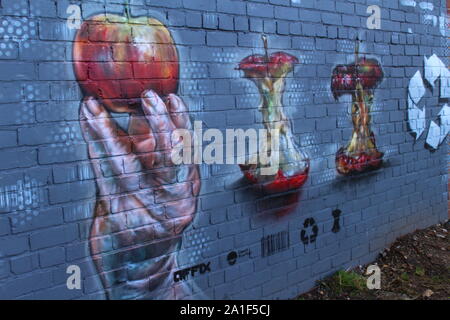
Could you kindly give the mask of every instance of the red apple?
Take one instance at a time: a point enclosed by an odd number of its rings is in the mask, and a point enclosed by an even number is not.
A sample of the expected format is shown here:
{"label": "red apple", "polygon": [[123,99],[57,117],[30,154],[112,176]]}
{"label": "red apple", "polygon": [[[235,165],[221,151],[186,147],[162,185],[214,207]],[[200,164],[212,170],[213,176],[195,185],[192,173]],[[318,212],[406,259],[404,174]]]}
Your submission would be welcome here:
{"label": "red apple", "polygon": [[158,20],[145,17],[134,18],[111,14],[93,16],[86,20],[76,34],[73,50],[74,69],[77,80],[85,96],[91,96],[101,99],[106,107],[114,112],[134,112],[140,106],[140,98],[142,91],[151,89],[162,96],[176,92],[178,88],[179,68],[178,52],[169,30]]}

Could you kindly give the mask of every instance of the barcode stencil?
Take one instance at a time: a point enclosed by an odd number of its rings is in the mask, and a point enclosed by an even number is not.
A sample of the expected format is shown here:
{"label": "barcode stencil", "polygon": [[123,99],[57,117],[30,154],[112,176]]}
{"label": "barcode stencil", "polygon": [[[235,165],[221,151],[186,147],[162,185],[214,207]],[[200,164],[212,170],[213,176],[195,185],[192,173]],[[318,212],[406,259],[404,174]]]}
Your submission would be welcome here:
{"label": "barcode stencil", "polygon": [[290,246],[289,232],[285,231],[281,231],[281,232],[263,237],[261,240],[261,246],[262,256],[265,257],[273,255],[279,252],[287,250]]}

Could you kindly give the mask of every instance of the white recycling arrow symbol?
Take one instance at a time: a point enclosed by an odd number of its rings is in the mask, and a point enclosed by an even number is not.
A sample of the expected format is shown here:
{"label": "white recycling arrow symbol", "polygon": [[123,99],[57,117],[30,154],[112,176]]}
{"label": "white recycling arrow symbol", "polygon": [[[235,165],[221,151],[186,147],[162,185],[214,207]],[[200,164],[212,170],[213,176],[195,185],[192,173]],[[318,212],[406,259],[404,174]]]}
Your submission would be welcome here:
{"label": "white recycling arrow symbol", "polygon": [[[421,72],[418,70],[410,80],[408,88],[408,118],[409,126],[417,141],[426,129],[426,105],[422,109],[418,106],[426,91],[426,87]],[[446,99],[450,98],[450,72],[442,61],[438,57],[435,53],[429,58],[424,57],[424,79],[435,89],[436,82],[440,77],[440,99]],[[427,145],[436,150],[445,139],[450,130],[450,107],[446,103],[439,113],[437,121],[431,121],[426,140]]]}

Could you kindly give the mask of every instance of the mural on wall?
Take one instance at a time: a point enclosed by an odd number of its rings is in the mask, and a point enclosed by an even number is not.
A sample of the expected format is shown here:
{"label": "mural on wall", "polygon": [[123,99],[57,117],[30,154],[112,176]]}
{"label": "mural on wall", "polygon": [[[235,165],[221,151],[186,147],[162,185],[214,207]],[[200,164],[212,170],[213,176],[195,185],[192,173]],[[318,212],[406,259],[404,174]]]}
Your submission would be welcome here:
{"label": "mural on wall", "polygon": [[[199,168],[195,165],[173,166],[170,155],[172,147],[171,134],[175,129],[192,129],[187,107],[175,93],[177,89],[179,68],[177,48],[169,30],[156,19],[144,17],[134,18],[128,13],[124,16],[110,14],[94,16],[86,20],[77,33],[73,49],[74,67],[77,80],[84,94],[80,109],[80,124],[87,144],[97,186],[97,200],[89,239],[91,255],[105,290],[108,299],[175,299],[186,295],[190,289],[181,279],[177,262],[177,253],[181,245],[182,233],[192,221],[196,212],[200,183]],[[122,129],[114,119],[111,113],[129,113],[129,122],[127,130]]]}
{"label": "mural on wall", "polygon": [[[260,94],[261,104],[258,109],[262,112],[263,125],[268,133],[265,149],[268,154],[275,151],[271,149],[272,143],[271,130],[279,130],[278,164],[271,163],[265,164],[256,161],[252,164],[241,165],[241,169],[246,179],[252,183],[259,186],[266,194],[276,194],[299,189],[304,185],[308,178],[310,163],[306,155],[295,142],[292,131],[290,121],[284,112],[283,97],[287,76],[299,62],[297,58],[284,52],[277,52],[269,55],[267,38],[264,34],[262,38],[264,43],[265,55],[256,54],[247,57],[240,62],[238,69],[244,71],[244,76],[256,85]],[[262,169],[272,167],[272,174],[263,174]],[[272,166],[276,166],[275,171]]]}
{"label": "mural on wall", "polygon": [[[128,9],[121,15],[123,0],[108,1],[2,0],[0,24],[0,89],[1,125],[0,204],[0,299],[201,299],[291,299],[325,276],[337,270],[368,262],[400,235],[447,219],[446,137],[450,129],[449,76],[446,46],[439,10],[443,10],[443,1],[401,0],[398,5],[376,0],[379,6],[359,1],[333,1],[336,13],[330,14],[329,1],[320,1],[305,11],[311,1],[256,1],[233,0],[233,11],[228,4],[193,0],[173,1],[132,1],[133,13],[141,12],[142,17],[132,16]],[[175,163],[171,155],[181,143],[172,137],[177,128],[195,132],[197,122],[210,133],[200,131],[200,158],[217,154],[221,143],[211,132],[233,131],[238,142],[238,127],[280,130],[280,161],[276,163],[258,162],[238,167],[236,162]],[[365,34],[378,58],[353,52],[355,34]],[[337,177],[378,169],[391,156],[394,167],[357,179]],[[380,114],[376,102],[383,90],[392,107]],[[271,147],[276,135],[270,135],[265,148],[269,158],[279,150]],[[386,74],[392,75],[392,88],[380,84]],[[350,55],[335,70],[329,63]],[[330,89],[342,104],[338,113]],[[239,159],[239,142],[235,153],[226,159]],[[270,166],[277,168],[273,174],[262,174]],[[415,5],[416,9],[401,7],[401,2]],[[408,119],[405,124],[403,107],[408,107]],[[311,21],[326,16],[327,23]],[[261,43],[261,30],[268,33]],[[171,5],[183,1],[183,8]]]}
{"label": "mural on wall", "polygon": [[344,95],[349,93],[352,97],[352,115],[353,131],[351,140],[347,146],[339,149],[336,155],[336,169],[340,174],[345,176],[357,174],[378,169],[382,166],[383,156],[384,154],[377,149],[375,137],[370,127],[371,119],[370,113],[373,103],[374,95],[374,91],[383,78],[383,74],[382,67],[376,59],[369,59],[365,57],[359,57],[359,41],[357,40],[355,51],[355,58],[353,63],[346,65],[337,65],[333,71],[331,87],[335,100]]}
{"label": "mural on wall", "polygon": [[[435,54],[428,58],[424,57],[424,74],[425,82],[419,69],[410,80],[408,88],[408,123],[412,134],[417,141],[425,131],[427,126],[426,121],[426,106],[419,107],[421,100],[425,96],[428,86],[433,90],[439,90],[439,99],[448,101],[450,97],[450,72],[443,62]],[[438,121],[431,121],[426,138],[425,146],[432,150],[438,149],[450,131],[450,108],[446,102],[438,114]],[[436,83],[439,78],[439,85]]]}

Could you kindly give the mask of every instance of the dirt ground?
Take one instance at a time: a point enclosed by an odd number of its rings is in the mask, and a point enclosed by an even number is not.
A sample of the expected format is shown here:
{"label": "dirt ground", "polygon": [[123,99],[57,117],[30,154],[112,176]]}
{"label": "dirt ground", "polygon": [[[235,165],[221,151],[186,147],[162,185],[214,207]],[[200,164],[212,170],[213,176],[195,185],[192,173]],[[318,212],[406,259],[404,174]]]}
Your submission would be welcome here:
{"label": "dirt ground", "polygon": [[309,292],[299,296],[299,300],[372,300],[376,299],[387,300],[450,300],[450,222],[434,226],[424,230],[419,230],[400,238],[388,249],[383,252],[373,264],[377,264],[381,270],[381,290],[367,290],[365,271],[367,266],[362,266],[352,270],[340,271],[328,278],[318,282],[318,286]]}

